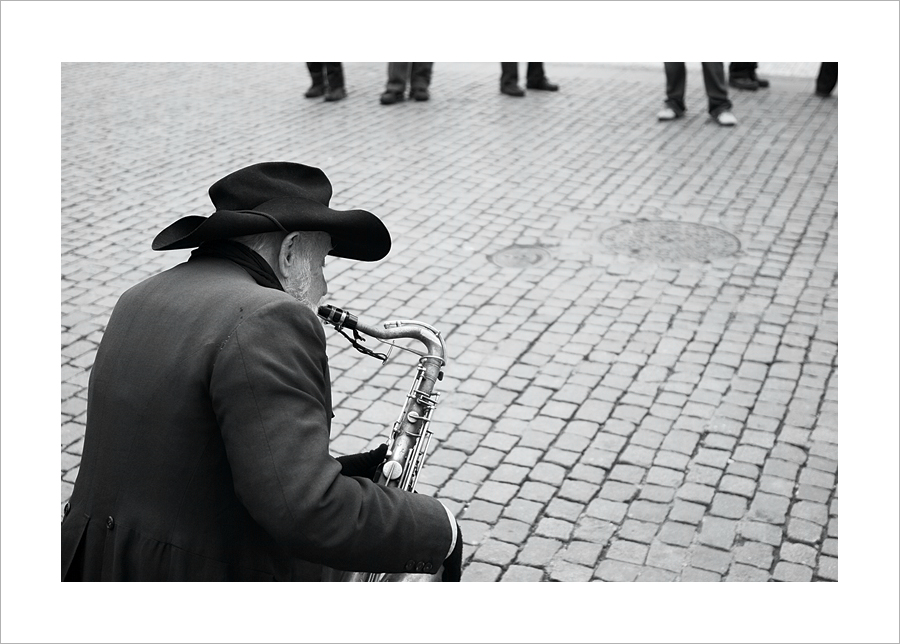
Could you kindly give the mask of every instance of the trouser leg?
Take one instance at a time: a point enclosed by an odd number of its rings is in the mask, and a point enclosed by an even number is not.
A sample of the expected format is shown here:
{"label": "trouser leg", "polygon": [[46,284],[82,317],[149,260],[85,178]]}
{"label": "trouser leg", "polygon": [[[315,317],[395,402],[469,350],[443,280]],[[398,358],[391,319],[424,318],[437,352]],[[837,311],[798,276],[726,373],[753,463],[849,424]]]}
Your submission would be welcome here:
{"label": "trouser leg", "polygon": [[755,70],[757,66],[757,62],[730,62],[728,72],[730,78],[753,78]]}
{"label": "trouser leg", "polygon": [[529,62],[527,65],[527,69],[526,82],[529,84],[533,84],[537,85],[545,80],[545,74],[543,64],[542,62]]}
{"label": "trouser leg", "polygon": [[306,65],[308,69],[311,79],[313,85],[324,85],[323,63],[319,62],[307,62]]}
{"label": "trouser leg", "polygon": [[705,87],[708,99],[709,110],[709,114],[714,117],[724,111],[730,111],[732,108],[732,104],[728,97],[725,76],[724,66],[722,62],[713,62],[709,63],[703,62],[702,67]]}
{"label": "trouser leg", "polygon": [[387,91],[403,94],[406,88],[407,81],[412,63],[406,62],[390,62],[388,65],[388,78],[386,88]]}
{"label": "trouser leg", "polygon": [[685,112],[685,106],[684,99],[686,83],[686,67],[684,62],[664,62],[666,78],[666,105],[679,115]]}
{"label": "trouser leg", "polygon": [[427,89],[430,85],[432,76],[433,62],[416,62],[411,63],[410,78],[410,85],[413,90],[418,88]]}
{"label": "trouser leg", "polygon": [[501,87],[513,86],[518,84],[518,62],[501,62],[501,79],[500,81]]}
{"label": "trouser leg", "polygon": [[342,63],[338,62],[333,62],[331,63],[322,63],[324,64],[328,87],[332,89],[343,88],[344,86],[344,78],[342,66]]}
{"label": "trouser leg", "polygon": [[821,62],[819,71],[816,82],[816,93],[828,95],[833,91],[837,83],[838,77],[838,62]]}

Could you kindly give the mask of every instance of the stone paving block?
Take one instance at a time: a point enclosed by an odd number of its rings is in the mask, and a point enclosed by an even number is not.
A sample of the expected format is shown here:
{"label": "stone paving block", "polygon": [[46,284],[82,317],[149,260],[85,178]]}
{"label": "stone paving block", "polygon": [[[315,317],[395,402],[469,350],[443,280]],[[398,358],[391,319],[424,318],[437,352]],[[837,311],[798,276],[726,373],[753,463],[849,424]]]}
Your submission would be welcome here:
{"label": "stone paving block", "polygon": [[491,524],[495,523],[504,509],[504,505],[478,500],[476,499],[471,502],[465,510],[462,516],[464,518]]}
{"label": "stone paving block", "polygon": [[721,492],[717,492],[713,498],[712,505],[709,511],[710,515],[734,519],[739,519],[745,515],[747,508],[747,502],[746,498]]}
{"label": "stone paving block", "polygon": [[816,560],[818,556],[818,552],[816,548],[802,543],[784,542],[779,551],[779,559],[783,561],[800,564],[809,568],[814,568],[816,564]]}
{"label": "stone paving block", "polygon": [[504,471],[496,470],[492,471],[491,469],[477,465],[466,463],[459,468],[453,475],[454,479],[460,481],[476,484],[481,484],[489,475],[494,476],[499,472],[501,478],[504,474]]}
{"label": "stone paving block", "polygon": [[790,498],[794,495],[795,484],[791,480],[768,475],[762,475],[759,480],[758,490],[765,493]]}
{"label": "stone paving block", "polygon": [[544,570],[540,568],[530,567],[531,566],[512,565],[505,571],[500,579],[501,582],[541,582],[544,576]]}
{"label": "stone paving block", "polygon": [[549,574],[551,580],[562,582],[587,582],[591,580],[594,570],[593,566],[585,566],[566,561],[554,561],[551,565]]}
{"label": "stone paving block", "polygon": [[512,544],[488,538],[478,547],[473,556],[473,561],[478,561],[499,566],[503,566],[507,565],[515,558],[518,548]]}
{"label": "stone paving block", "polygon": [[724,580],[727,582],[768,582],[770,577],[769,572],[756,567],[740,563],[734,563],[730,568],[728,573]]}
{"label": "stone paving block", "polygon": [[747,498],[752,498],[756,490],[756,483],[751,479],[726,473],[719,482],[718,489],[722,492]]}
{"label": "stone paving block", "polygon": [[607,582],[634,582],[642,570],[642,566],[631,563],[617,560],[606,559],[597,566],[595,576]]}
{"label": "stone paving block", "polygon": [[731,548],[734,542],[738,521],[711,516],[707,516],[702,520],[698,541],[704,544],[714,547],[726,550]]}
{"label": "stone paving block", "polygon": [[757,520],[780,525],[785,523],[787,511],[790,503],[788,498],[762,492],[757,492],[752,501],[748,514],[749,518]]}
{"label": "stone paving block", "polygon": [[607,478],[610,481],[617,481],[631,484],[638,485],[643,481],[646,470],[640,467],[623,463],[613,467],[608,473]]}
{"label": "stone paving block", "polygon": [[829,499],[831,495],[831,490],[815,486],[805,485],[798,485],[794,493],[794,499],[810,501],[817,503],[826,503]]}
{"label": "stone paving block", "polygon": [[646,560],[647,565],[677,573],[680,572],[687,562],[689,549],[665,543],[659,540],[655,540],[650,545]]}
{"label": "stone paving block", "polygon": [[613,538],[605,554],[605,560],[615,560],[639,565],[643,564],[649,549],[647,545],[640,543]]}
{"label": "stone paving block", "polygon": [[539,566],[543,567],[548,565],[556,554],[563,546],[562,542],[557,540],[538,536],[531,536],[525,541],[524,545],[518,554],[516,562],[523,565]]}
{"label": "stone paving block", "polygon": [[773,578],[778,581],[789,582],[808,582],[812,580],[812,569],[808,567],[799,564],[782,561],[776,564],[773,574]]}
{"label": "stone paving block", "polygon": [[490,536],[495,539],[506,542],[515,544],[519,544],[523,543],[531,532],[531,522],[527,522],[505,518],[500,518],[490,530]]}
{"label": "stone paving block", "polygon": [[692,482],[685,482],[678,490],[676,494],[676,498],[700,504],[707,505],[711,502],[715,492],[715,488],[710,486]]}
{"label": "stone paving block", "polygon": [[567,545],[560,555],[563,560],[589,567],[593,569],[596,565],[604,545],[585,541],[573,541]]}
{"label": "stone paving block", "polygon": [[721,581],[721,575],[713,572],[691,567],[687,567],[682,572],[679,581],[684,582],[717,582]]}
{"label": "stone paving block", "polygon": [[495,582],[499,578],[502,571],[500,567],[480,562],[473,562],[463,567],[461,581],[464,582]]}
{"label": "stone paving block", "polygon": [[822,556],[819,560],[818,567],[815,573],[822,579],[830,581],[838,581],[838,559],[835,557],[830,557]]}
{"label": "stone paving block", "polygon": [[584,481],[568,479],[564,481],[558,492],[558,497],[583,504],[588,502],[596,495],[600,488],[600,485]]}
{"label": "stone paving block", "polygon": [[676,573],[656,568],[645,566],[634,581],[639,582],[653,582],[655,583],[675,581],[677,577]]}
{"label": "stone paving block", "polygon": [[731,553],[701,545],[695,545],[690,550],[690,565],[695,568],[706,570],[720,574],[724,574],[729,569],[732,557]]}
{"label": "stone paving block", "polygon": [[791,539],[806,543],[816,543],[820,540],[823,531],[822,526],[815,523],[794,517],[790,517],[787,523],[787,536]]}
{"label": "stone paving block", "polygon": [[[680,523],[673,520],[670,520],[664,523],[658,534],[658,539],[663,543],[676,546],[685,547],[689,546],[694,539],[697,532],[697,526],[689,523]],[[671,511],[674,515],[675,510]]]}
{"label": "stone paving block", "polygon": [[739,544],[734,550],[734,562],[750,565],[768,571],[770,568],[774,559],[774,548],[770,545],[753,541]]}
{"label": "stone paving block", "polygon": [[665,519],[671,507],[666,503],[658,503],[642,500],[637,500],[632,502],[628,509],[627,516],[631,518],[658,524],[662,523]]}
{"label": "stone paving block", "polygon": [[653,463],[656,452],[655,450],[633,444],[626,447],[622,452],[618,459],[621,463],[628,464],[632,464],[643,468],[647,468]]}
{"label": "stone paving block", "polygon": [[635,542],[649,544],[653,539],[659,529],[658,524],[632,519],[626,519],[619,528],[617,536],[622,539]]}
{"label": "stone paving block", "polygon": [[653,465],[657,465],[671,469],[680,470],[685,470],[690,459],[688,455],[663,450],[656,453],[653,461]]}
{"label": "stone paving block", "polygon": [[806,520],[818,525],[825,526],[828,516],[828,506],[822,503],[816,503],[808,501],[799,501],[792,506],[790,510],[791,516]]}

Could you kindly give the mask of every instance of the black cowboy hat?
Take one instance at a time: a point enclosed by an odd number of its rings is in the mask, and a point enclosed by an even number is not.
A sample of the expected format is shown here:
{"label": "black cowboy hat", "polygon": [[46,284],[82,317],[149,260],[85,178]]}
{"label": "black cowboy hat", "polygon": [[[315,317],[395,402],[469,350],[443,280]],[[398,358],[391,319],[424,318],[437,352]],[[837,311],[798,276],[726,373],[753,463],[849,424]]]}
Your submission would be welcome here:
{"label": "black cowboy hat", "polygon": [[216,211],[208,217],[188,215],[169,225],[156,236],[152,244],[153,250],[171,250],[197,247],[204,242],[275,231],[323,231],[330,234],[334,246],[330,255],[365,261],[376,261],[386,256],[392,247],[389,231],[377,216],[364,210],[338,211],[327,206],[333,193],[331,183],[321,169],[290,162],[265,162],[235,171],[210,186],[209,195]]}

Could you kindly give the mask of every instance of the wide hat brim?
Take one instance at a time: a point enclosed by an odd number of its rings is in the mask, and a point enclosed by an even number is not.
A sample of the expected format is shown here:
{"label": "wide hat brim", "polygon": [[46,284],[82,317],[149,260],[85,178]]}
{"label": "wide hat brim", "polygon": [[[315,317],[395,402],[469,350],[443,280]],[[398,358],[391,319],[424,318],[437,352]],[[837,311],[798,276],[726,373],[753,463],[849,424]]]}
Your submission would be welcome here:
{"label": "wide hat brim", "polygon": [[329,255],[364,261],[378,261],[390,252],[391,242],[389,231],[377,216],[365,210],[335,210],[317,201],[296,196],[274,198],[249,210],[216,210],[211,216],[189,215],[181,218],[162,230],[154,239],[152,245],[153,250],[171,250],[193,248],[205,242],[282,230],[293,231],[323,231],[331,236],[333,247]]}

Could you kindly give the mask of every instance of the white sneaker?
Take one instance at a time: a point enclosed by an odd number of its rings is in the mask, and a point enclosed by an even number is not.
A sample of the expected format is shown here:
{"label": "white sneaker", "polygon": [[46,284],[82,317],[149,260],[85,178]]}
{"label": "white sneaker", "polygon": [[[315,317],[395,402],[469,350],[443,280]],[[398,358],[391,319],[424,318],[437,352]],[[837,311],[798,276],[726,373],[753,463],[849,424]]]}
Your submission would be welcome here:
{"label": "white sneaker", "polygon": [[667,121],[677,119],[678,115],[673,109],[666,107],[658,113],[657,118],[661,121]]}
{"label": "white sneaker", "polygon": [[729,111],[723,111],[716,116],[716,120],[719,125],[726,126],[734,126],[737,122],[735,116]]}

